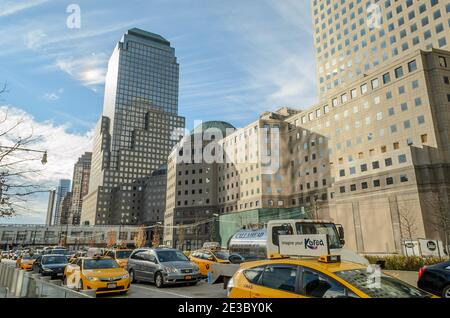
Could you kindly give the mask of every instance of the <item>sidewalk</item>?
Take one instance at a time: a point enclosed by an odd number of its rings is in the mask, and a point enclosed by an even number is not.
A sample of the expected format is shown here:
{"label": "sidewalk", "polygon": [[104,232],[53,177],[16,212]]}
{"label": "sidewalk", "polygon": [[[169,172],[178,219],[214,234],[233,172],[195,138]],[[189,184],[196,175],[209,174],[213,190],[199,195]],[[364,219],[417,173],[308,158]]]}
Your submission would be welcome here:
{"label": "sidewalk", "polygon": [[408,271],[388,270],[384,270],[383,272],[401,280],[417,288],[418,272],[414,271]]}

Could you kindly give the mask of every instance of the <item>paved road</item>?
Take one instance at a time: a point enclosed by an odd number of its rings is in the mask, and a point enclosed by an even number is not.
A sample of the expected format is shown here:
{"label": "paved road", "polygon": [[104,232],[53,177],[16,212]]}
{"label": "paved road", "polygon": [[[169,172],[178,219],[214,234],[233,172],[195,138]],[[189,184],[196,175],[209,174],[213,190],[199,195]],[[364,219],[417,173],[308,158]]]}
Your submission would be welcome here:
{"label": "paved road", "polygon": [[111,295],[99,296],[97,297],[126,298],[226,298],[227,291],[223,288],[223,284],[219,284],[211,285],[206,282],[202,281],[195,286],[186,286],[182,285],[178,286],[168,286],[160,289],[149,283],[145,283],[133,284],[127,294],[123,295]]}

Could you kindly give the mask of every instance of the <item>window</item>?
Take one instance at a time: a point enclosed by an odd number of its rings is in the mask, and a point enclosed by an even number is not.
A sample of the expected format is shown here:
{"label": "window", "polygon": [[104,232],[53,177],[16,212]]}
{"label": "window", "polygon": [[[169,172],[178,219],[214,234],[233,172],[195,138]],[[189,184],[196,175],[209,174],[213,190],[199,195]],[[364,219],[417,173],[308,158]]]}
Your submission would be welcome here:
{"label": "window", "polygon": [[403,68],[401,67],[399,67],[395,69],[395,75],[397,79],[403,76]]}
{"label": "window", "polygon": [[353,89],[349,92],[351,93],[351,97],[352,99],[357,97],[357,93],[356,89]]}
{"label": "window", "polygon": [[425,123],[425,117],[422,115],[417,118],[419,126],[420,125],[421,125]]}
{"label": "window", "polygon": [[403,154],[398,156],[399,164],[406,163],[407,161],[406,155]]}
{"label": "window", "polygon": [[304,268],[302,278],[303,276],[303,289],[302,294],[308,297],[319,298],[338,298],[347,297],[347,293],[345,288],[342,285],[328,277],[311,269]]}
{"label": "window", "polygon": [[297,266],[277,265],[270,265],[265,268],[262,279],[262,285],[269,288],[281,290],[291,292],[295,292],[296,290]]}
{"label": "window", "polygon": [[407,103],[402,103],[401,106],[401,110],[403,111],[407,111],[408,110],[408,106]]}
{"label": "window", "polygon": [[350,189],[352,192],[357,190],[356,185],[357,184],[352,184],[350,187]]}
{"label": "window", "polygon": [[418,69],[417,68],[416,60],[414,60],[408,63],[408,68],[409,72],[412,72]]}
{"label": "window", "polygon": [[387,178],[386,179],[386,184],[388,185],[392,185],[394,182],[393,177],[389,177]]}
{"label": "window", "polygon": [[246,270],[243,273],[244,275],[251,283],[258,284],[264,270],[264,266],[259,266],[261,267],[257,267]]}
{"label": "window", "polygon": [[396,133],[397,131],[397,127],[395,124],[390,126],[391,133]]}
{"label": "window", "polygon": [[386,167],[392,166],[393,163],[391,158],[387,158],[386,157],[385,162]]}
{"label": "window", "polygon": [[362,94],[366,94],[368,90],[367,85],[368,84],[365,84],[361,85],[361,92]]}
{"label": "window", "polygon": [[403,182],[408,182],[409,180],[407,175],[400,175],[400,182],[405,183]]}
{"label": "window", "polygon": [[343,169],[342,168],[339,172],[340,177],[344,177],[345,175],[345,170]]}
{"label": "window", "polygon": [[362,182],[361,185],[362,190],[363,189],[367,189],[368,187],[368,183],[366,182]]}
{"label": "window", "polygon": [[366,172],[367,170],[367,164],[363,164],[359,167],[361,168],[361,172]]}
{"label": "window", "polygon": [[423,134],[422,136],[421,134],[421,142],[423,143],[427,143],[428,139],[427,134]]}
{"label": "window", "polygon": [[399,142],[395,142],[394,144],[393,142],[393,146],[394,150],[398,150],[400,147]]}
{"label": "window", "polygon": [[374,79],[371,81],[372,87],[372,89],[376,89],[379,85],[379,81],[376,77],[376,79]]}
{"label": "window", "polygon": [[345,193],[345,186],[341,186],[340,189],[340,193]]}
{"label": "window", "polygon": [[441,56],[439,56],[439,63],[441,67],[445,67],[446,69],[447,65],[447,62],[445,57]]}
{"label": "window", "polygon": [[372,162],[372,168],[374,169],[378,169],[380,167],[379,162],[380,161],[376,161]]}
{"label": "window", "polygon": [[388,84],[391,80],[390,75],[390,73],[385,73],[383,76],[383,82],[384,84]]}
{"label": "window", "polygon": [[334,98],[332,101],[332,103],[333,107],[337,107],[338,106],[338,102],[337,98]]}
{"label": "window", "polygon": [[373,186],[376,187],[380,187],[380,180],[376,179],[378,180],[374,180],[373,182]]}
{"label": "window", "polygon": [[407,129],[411,128],[411,125],[410,120],[406,120],[405,122],[404,120],[404,128]]}

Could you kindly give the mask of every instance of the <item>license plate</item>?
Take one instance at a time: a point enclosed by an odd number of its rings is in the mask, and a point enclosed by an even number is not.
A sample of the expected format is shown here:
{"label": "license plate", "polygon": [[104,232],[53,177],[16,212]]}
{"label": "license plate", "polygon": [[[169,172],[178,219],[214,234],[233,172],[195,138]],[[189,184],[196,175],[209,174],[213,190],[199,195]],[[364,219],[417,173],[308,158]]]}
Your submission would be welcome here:
{"label": "license plate", "polygon": [[107,288],[112,289],[116,288],[117,286],[117,284],[115,283],[109,283],[108,285],[107,283]]}
{"label": "license plate", "polygon": [[187,280],[191,280],[192,278],[192,276],[185,276],[184,279]]}
{"label": "license plate", "polygon": [[57,276],[63,276],[63,273],[57,273]]}

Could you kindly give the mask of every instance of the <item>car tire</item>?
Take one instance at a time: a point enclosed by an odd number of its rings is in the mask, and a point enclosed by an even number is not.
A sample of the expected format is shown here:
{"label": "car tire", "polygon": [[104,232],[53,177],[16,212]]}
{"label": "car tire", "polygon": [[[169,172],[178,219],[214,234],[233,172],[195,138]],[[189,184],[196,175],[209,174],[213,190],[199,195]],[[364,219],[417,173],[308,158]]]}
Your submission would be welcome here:
{"label": "car tire", "polygon": [[80,278],[79,282],[77,287],[78,291],[82,291],[84,288],[82,279]]}
{"label": "car tire", "polygon": [[155,275],[154,282],[155,280],[155,285],[157,288],[161,288],[164,287],[164,283],[163,276],[161,272],[157,272]]}
{"label": "car tire", "polygon": [[450,297],[450,285],[448,285],[443,289],[442,296],[444,298],[445,298],[449,299]]}
{"label": "car tire", "polygon": [[130,279],[130,283],[138,283],[138,281],[135,277],[134,269],[133,271],[132,268],[129,272]]}

